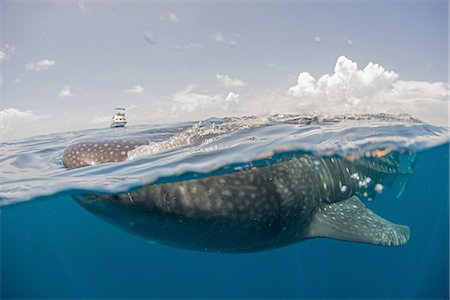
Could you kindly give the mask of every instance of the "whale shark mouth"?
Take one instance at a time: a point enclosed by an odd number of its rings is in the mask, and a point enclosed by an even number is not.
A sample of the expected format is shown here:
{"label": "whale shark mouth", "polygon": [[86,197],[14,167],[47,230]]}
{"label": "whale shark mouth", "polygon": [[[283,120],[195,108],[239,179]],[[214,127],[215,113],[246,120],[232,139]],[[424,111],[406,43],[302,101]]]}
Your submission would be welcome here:
{"label": "whale shark mouth", "polygon": [[358,197],[353,196],[342,201],[320,206],[312,218],[308,228],[307,237],[311,238],[316,237],[325,237],[348,241],[375,244],[386,246],[400,246],[406,244],[410,236],[410,230],[408,226],[395,224],[384,219],[373,212],[364,205]]}

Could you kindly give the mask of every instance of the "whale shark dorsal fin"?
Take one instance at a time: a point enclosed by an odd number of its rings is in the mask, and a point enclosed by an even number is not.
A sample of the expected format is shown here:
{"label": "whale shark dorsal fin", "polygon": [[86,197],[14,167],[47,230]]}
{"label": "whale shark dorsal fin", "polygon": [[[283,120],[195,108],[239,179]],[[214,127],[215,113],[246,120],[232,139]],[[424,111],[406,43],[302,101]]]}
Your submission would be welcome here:
{"label": "whale shark dorsal fin", "polygon": [[407,226],[394,224],[380,217],[370,210],[362,203],[358,197],[354,196],[342,201],[323,205],[314,214],[308,228],[307,237],[326,237],[349,241],[359,242],[389,246],[399,246],[404,244],[408,241],[410,232]]}

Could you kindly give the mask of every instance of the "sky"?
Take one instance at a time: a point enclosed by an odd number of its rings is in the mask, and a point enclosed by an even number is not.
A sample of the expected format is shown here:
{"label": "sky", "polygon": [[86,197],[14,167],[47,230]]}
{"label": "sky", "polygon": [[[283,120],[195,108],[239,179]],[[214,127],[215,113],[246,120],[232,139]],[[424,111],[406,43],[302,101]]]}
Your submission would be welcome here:
{"label": "sky", "polygon": [[325,114],[358,113],[408,113],[429,123],[448,126],[448,22],[449,8],[446,0],[416,1],[217,1],[24,1],[0,0],[0,61],[1,65],[0,134],[3,141],[48,133],[107,127],[116,107],[126,107],[129,125],[171,123],[217,117],[285,113],[321,113]]}

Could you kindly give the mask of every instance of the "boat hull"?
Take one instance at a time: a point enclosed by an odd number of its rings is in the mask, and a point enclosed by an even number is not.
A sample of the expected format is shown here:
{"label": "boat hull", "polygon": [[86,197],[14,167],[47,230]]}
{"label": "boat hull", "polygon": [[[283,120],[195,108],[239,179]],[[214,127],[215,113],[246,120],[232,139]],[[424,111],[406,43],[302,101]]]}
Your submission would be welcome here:
{"label": "boat hull", "polygon": [[125,127],[125,126],[127,122],[113,122],[112,124],[111,122],[110,128]]}

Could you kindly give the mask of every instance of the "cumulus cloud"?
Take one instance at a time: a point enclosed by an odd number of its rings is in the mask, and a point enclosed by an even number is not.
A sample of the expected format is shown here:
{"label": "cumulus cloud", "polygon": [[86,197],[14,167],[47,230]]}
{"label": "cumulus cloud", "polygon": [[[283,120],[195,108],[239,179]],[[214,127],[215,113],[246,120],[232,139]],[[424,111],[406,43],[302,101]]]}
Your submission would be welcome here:
{"label": "cumulus cloud", "polygon": [[131,93],[135,93],[139,94],[144,92],[145,88],[143,88],[143,87],[139,85],[136,85],[130,88],[125,90],[127,92]]}
{"label": "cumulus cloud", "polygon": [[321,43],[322,42],[322,38],[318,36],[316,36],[315,38],[314,36],[314,41],[317,43]]}
{"label": "cumulus cloud", "polygon": [[233,78],[228,75],[224,74],[217,74],[216,77],[217,80],[223,85],[227,87],[241,87],[249,85],[245,82],[239,79]]}
{"label": "cumulus cloud", "polygon": [[14,81],[15,84],[20,84],[21,82],[22,81],[18,78],[15,78]]}
{"label": "cumulus cloud", "polygon": [[230,47],[234,48],[237,47],[238,44],[236,40],[231,40],[233,41],[230,41],[229,45],[230,43]]}
{"label": "cumulus cloud", "polygon": [[340,113],[378,113],[382,112],[403,113],[408,113],[427,121],[435,121],[442,124],[447,118],[448,93],[449,87],[447,83],[442,82],[404,81],[399,79],[399,75],[392,71],[388,71],[378,64],[370,62],[362,69],[358,69],[358,64],[343,56],[338,58],[332,75],[326,74],[316,80],[309,72],[300,73],[297,80],[297,84],[288,89],[287,94],[296,99],[297,108],[333,114]]}
{"label": "cumulus cloud", "polygon": [[179,22],[179,20],[177,16],[172,12],[169,11],[164,14],[160,16],[160,20],[163,21],[167,21],[173,23]]}
{"label": "cumulus cloud", "polygon": [[28,71],[39,71],[46,70],[55,65],[57,63],[53,60],[49,59],[43,59],[43,60],[35,62],[32,62],[25,65],[25,70]]}
{"label": "cumulus cloud", "polygon": [[324,75],[317,80],[312,75],[307,72],[301,73],[298,78],[297,83],[298,84],[288,89],[288,94],[300,98],[314,98],[331,101],[338,102],[344,105],[358,103],[367,99],[373,98],[376,94],[389,88],[398,78],[398,74],[392,71],[387,71],[381,66],[371,62],[362,70],[358,70],[357,64],[343,56],[340,56],[336,63],[333,75]]}
{"label": "cumulus cloud", "polygon": [[5,51],[2,49],[0,49],[0,61],[2,61],[6,59],[7,58],[7,54],[6,51]]}
{"label": "cumulus cloud", "polygon": [[189,43],[191,44],[176,45],[174,48],[174,50],[179,51],[183,50],[188,51],[192,49],[202,48],[203,46],[202,44],[198,43]]}
{"label": "cumulus cloud", "polygon": [[239,95],[231,92],[225,96],[220,94],[214,95],[195,93],[194,90],[196,86],[191,84],[183,90],[175,94],[173,99],[174,103],[172,107],[172,112],[187,112],[192,113],[201,110],[205,110],[208,115],[211,111],[220,112],[229,109],[231,104],[235,104],[239,102]]}
{"label": "cumulus cloud", "polygon": [[71,97],[75,95],[71,92],[71,90],[70,86],[64,86],[60,92],[59,95],[59,97]]}
{"label": "cumulus cloud", "polygon": [[220,32],[216,32],[211,35],[211,39],[212,39],[219,42],[225,42],[226,40],[226,39],[222,33]]}
{"label": "cumulus cloud", "polygon": [[151,45],[156,43],[156,40],[153,34],[153,33],[150,32],[146,32],[144,35],[145,42],[146,41]]}

